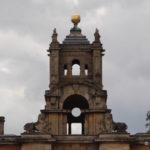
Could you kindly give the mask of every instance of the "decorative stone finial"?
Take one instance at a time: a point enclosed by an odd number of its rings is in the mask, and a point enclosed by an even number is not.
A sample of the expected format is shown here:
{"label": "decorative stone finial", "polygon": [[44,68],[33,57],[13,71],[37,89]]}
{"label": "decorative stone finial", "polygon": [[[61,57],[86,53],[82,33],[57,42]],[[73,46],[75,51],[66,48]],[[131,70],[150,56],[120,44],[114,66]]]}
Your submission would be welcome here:
{"label": "decorative stone finial", "polygon": [[[57,39],[57,35],[58,35],[56,31],[56,28],[54,28],[52,36],[52,43],[51,41],[50,46],[48,50],[46,51],[51,52],[51,50],[58,50],[59,48],[59,43]],[[48,55],[49,55],[49,54],[48,53]]]}
{"label": "decorative stone finial", "polygon": [[102,57],[104,54],[103,53],[105,50],[103,48],[100,38],[101,37],[99,33],[99,31],[96,27],[96,30],[94,34],[95,40],[94,38],[93,45],[94,47],[100,49],[101,51]]}
{"label": "decorative stone finial", "polygon": [[52,38],[52,42],[57,42],[57,35],[56,28],[54,28]]}
{"label": "decorative stone finial", "polygon": [[54,34],[58,34],[56,32],[56,28],[54,28],[53,33]]}
{"label": "decorative stone finial", "polygon": [[74,14],[73,16],[72,14],[71,20],[74,25],[74,26],[75,27],[71,28],[71,32],[79,32],[80,34],[81,30],[78,26],[78,24],[80,21],[80,15],[76,14]]}
{"label": "decorative stone finial", "polygon": [[95,38],[95,42],[100,42],[100,38],[99,31],[96,27],[95,35],[94,33]]}
{"label": "decorative stone finial", "polygon": [[80,15],[76,14],[74,14],[73,16],[72,14],[71,20],[76,26],[80,21]]}

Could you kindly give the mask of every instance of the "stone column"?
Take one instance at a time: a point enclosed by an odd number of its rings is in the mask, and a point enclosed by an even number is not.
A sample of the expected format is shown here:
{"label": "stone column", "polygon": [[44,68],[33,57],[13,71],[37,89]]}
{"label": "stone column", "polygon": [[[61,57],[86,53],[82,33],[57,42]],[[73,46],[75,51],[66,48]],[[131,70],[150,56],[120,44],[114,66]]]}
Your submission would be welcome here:
{"label": "stone column", "polygon": [[72,76],[72,65],[70,64],[66,65],[68,66],[68,69],[67,76],[70,77]]}
{"label": "stone column", "polygon": [[0,135],[3,135],[4,133],[4,126],[5,118],[2,116],[0,116]]}
{"label": "stone column", "polygon": [[84,77],[85,75],[85,66],[82,64],[80,67],[80,73],[81,77]]}
{"label": "stone column", "polygon": [[71,135],[71,123],[68,123],[68,134]]}
{"label": "stone column", "polygon": [[84,125],[84,121],[82,124],[82,134],[83,136],[85,132],[83,131],[85,130]]}

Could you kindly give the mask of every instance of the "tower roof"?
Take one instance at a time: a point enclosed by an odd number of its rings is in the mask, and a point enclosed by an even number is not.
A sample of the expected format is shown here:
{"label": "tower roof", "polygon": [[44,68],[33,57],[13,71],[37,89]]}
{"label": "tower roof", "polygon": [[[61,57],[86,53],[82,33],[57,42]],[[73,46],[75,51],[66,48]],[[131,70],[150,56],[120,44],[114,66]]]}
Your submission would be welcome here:
{"label": "tower roof", "polygon": [[71,20],[74,24],[74,26],[75,27],[71,28],[70,33],[67,37],[66,35],[65,41],[64,39],[63,44],[89,44],[89,42],[86,37],[87,36],[82,35],[81,30],[78,26],[78,24],[80,21],[80,16],[78,14],[74,14],[71,18]]}

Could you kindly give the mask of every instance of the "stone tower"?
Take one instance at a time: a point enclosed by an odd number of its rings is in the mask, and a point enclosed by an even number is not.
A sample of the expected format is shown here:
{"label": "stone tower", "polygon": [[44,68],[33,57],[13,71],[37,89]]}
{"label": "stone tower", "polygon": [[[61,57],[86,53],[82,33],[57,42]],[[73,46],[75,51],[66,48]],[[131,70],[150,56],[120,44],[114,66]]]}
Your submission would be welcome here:
{"label": "stone tower", "polygon": [[[101,148],[99,142],[103,139],[107,139],[107,135],[109,137],[109,141],[112,135],[119,133],[120,139],[123,138],[123,139],[128,137],[128,135],[125,131],[127,127],[124,123],[115,123],[112,118],[111,110],[107,108],[106,101],[107,103],[107,91],[103,90],[102,75],[102,58],[104,54],[104,50],[101,43],[100,38],[100,34],[97,28],[94,34],[95,39],[91,44],[81,32],[81,29],[77,26],[80,21],[80,16],[75,15],[71,17],[74,24],[73,28],[71,28],[70,33],[65,39],[62,44],[58,42],[56,29],[54,29],[52,37],[52,41],[48,50],[48,54],[50,61],[50,79],[49,90],[45,91],[45,100],[46,102],[45,109],[41,111],[37,122],[33,123],[29,123],[24,126],[26,132],[22,134],[22,137],[26,142],[32,139],[34,143],[34,136],[37,140],[37,136],[42,139],[47,139],[51,145],[49,148],[42,147],[41,149],[46,150],[50,149],[59,150],[71,150],[80,149],[96,150]],[[124,149],[124,150],[128,150],[128,143]],[[23,146],[23,150],[27,149],[25,145]]]}

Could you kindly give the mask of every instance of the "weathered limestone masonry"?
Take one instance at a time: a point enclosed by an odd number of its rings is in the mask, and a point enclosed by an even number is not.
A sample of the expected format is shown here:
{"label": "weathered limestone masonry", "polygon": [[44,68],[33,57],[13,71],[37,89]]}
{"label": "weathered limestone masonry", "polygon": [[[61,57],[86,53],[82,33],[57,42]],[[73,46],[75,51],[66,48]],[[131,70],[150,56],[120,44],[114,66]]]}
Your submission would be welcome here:
{"label": "weathered limestone masonry", "polygon": [[[102,58],[104,55],[104,50],[100,39],[100,35],[97,28],[94,34],[94,40],[91,44],[87,39],[86,36],[82,35],[81,30],[78,26],[80,19],[79,15],[72,16],[72,21],[75,25],[71,28],[70,33],[65,39],[62,44],[58,42],[56,29],[53,30],[52,41],[48,50],[48,54],[50,61],[50,79],[49,90],[45,90],[45,102],[46,100],[45,108],[40,113],[36,122],[34,123],[28,123],[24,126],[25,132],[19,136],[11,135],[4,135],[4,118],[0,116],[0,150],[150,150],[150,134],[140,134],[130,135],[127,131],[127,125],[122,122],[114,122],[111,112],[111,109],[107,108],[107,91],[103,89],[102,70]],[[75,135],[74,128],[78,126],[77,132],[79,133]]]}

